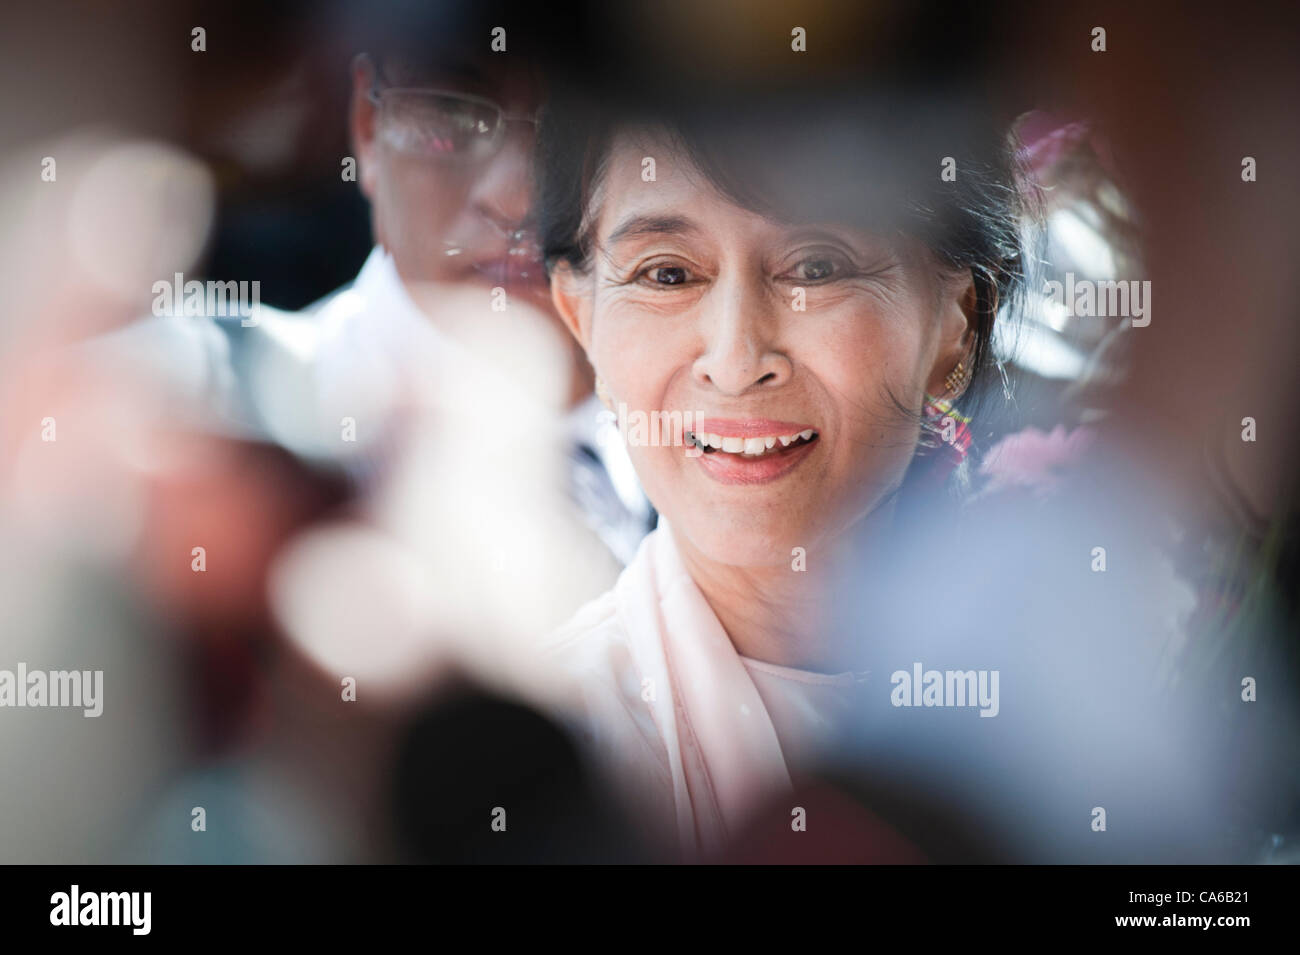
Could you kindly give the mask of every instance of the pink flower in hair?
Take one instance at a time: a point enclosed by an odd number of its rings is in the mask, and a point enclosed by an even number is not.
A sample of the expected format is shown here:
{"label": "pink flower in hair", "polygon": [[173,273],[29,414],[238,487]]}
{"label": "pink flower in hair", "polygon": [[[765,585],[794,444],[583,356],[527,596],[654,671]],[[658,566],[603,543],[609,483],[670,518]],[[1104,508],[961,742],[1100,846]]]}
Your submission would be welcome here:
{"label": "pink flower in hair", "polygon": [[1016,128],[1021,144],[1019,155],[1035,181],[1042,184],[1051,184],[1057,177],[1058,167],[1071,158],[1082,153],[1090,152],[1109,178],[1114,179],[1115,164],[1107,140],[1086,120],[1069,118],[1036,109],[1023,117]]}
{"label": "pink flower in hair", "polygon": [[1068,431],[1060,424],[1048,433],[1032,427],[1004,438],[988,451],[981,464],[980,473],[988,479],[984,491],[989,492],[1009,487],[1025,487],[1044,494],[1052,491],[1093,440],[1094,432],[1085,426]]}

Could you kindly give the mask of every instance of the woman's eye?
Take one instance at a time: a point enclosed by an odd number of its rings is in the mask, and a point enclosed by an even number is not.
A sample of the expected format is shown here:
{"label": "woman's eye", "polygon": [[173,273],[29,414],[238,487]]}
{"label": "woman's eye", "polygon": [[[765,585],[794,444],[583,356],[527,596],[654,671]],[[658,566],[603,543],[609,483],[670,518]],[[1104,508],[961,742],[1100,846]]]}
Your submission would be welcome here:
{"label": "woman's eye", "polygon": [[822,280],[831,276],[836,270],[835,263],[826,258],[807,259],[800,265],[799,270],[803,279],[810,281]]}
{"label": "woman's eye", "polygon": [[685,284],[689,277],[687,270],[679,266],[657,266],[647,270],[642,274],[650,283],[662,286],[675,286]]}
{"label": "woman's eye", "polygon": [[825,253],[818,253],[804,258],[797,263],[790,274],[795,281],[811,283],[821,282],[844,277],[853,271],[851,265],[843,256]]}

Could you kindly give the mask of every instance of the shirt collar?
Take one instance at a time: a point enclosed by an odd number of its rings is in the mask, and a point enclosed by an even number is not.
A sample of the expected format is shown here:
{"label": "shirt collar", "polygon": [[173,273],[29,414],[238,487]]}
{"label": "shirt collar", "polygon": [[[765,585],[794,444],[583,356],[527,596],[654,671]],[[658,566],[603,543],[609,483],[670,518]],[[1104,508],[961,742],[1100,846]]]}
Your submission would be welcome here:
{"label": "shirt collar", "polygon": [[414,357],[412,345],[446,344],[445,338],[413,300],[401,278],[392,255],[381,246],[376,246],[367,258],[351,289],[361,301],[360,317],[364,315],[363,321],[351,323],[378,345],[396,362],[404,364]]}

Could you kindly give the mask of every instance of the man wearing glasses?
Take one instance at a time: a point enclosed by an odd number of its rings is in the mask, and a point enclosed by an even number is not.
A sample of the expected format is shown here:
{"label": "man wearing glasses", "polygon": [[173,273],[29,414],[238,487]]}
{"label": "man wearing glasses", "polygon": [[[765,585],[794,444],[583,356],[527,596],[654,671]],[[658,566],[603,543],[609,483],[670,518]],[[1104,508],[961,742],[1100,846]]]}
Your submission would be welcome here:
{"label": "man wearing glasses", "polygon": [[[110,335],[109,351],[147,374],[160,374],[219,434],[278,462],[282,448],[314,466],[292,480],[262,463],[209,477],[234,503],[221,509],[233,538],[272,537],[257,553],[275,554],[274,575],[234,561],[249,594],[276,591],[273,640],[283,631],[313,667],[285,664],[285,682],[310,682],[312,698],[339,698],[338,674],[356,675],[372,701],[389,682],[420,687],[434,664],[425,651],[446,641],[498,647],[483,636],[506,631],[540,641],[585,600],[605,590],[655,520],[612,425],[591,393],[590,370],[553,314],[532,226],[532,153],[545,92],[543,64],[559,50],[538,26],[488,6],[390,2],[365,5],[358,21],[330,26],[352,51],[349,124],[356,177],[337,188],[362,190],[370,204],[373,247],[353,282],[299,312],[260,307],[253,322],[241,316],[158,317]],[[261,764],[238,764],[222,842],[174,836],[169,806],[158,811],[166,836],[139,840],[149,861],[318,861],[353,857],[297,807],[277,815],[275,840],[258,827],[267,812],[246,781],[261,778]],[[560,386],[531,404],[557,409],[550,429],[574,506],[554,514],[527,488],[533,474],[521,449],[482,428],[472,402],[509,395],[508,410],[528,414],[531,392],[488,383],[522,377],[510,364],[475,372],[473,362],[513,347],[516,358],[550,322],[562,347],[535,351]],[[236,734],[245,708],[232,704],[229,687],[252,685],[250,652],[226,634],[269,627],[257,604],[238,628],[221,619],[222,640],[195,653],[204,698]],[[313,497],[318,472],[341,472],[383,531],[363,537],[350,509],[340,522],[284,529],[278,516]],[[271,758],[277,792],[288,786],[342,834],[357,830],[355,818],[378,775],[357,771],[348,784],[322,786],[306,771],[287,784]],[[306,718],[275,735],[284,752],[329,754],[330,771],[376,749],[365,732],[341,741],[315,739],[335,726]],[[413,441],[404,411],[413,388],[466,379],[468,424],[436,413]],[[432,467],[413,472],[410,449],[431,438],[438,445],[454,432]],[[178,789],[186,807],[219,798],[201,773]],[[533,594],[551,569],[569,582],[548,601]],[[488,347],[469,352],[458,332],[489,327]],[[493,28],[504,25],[506,50],[492,50]],[[507,551],[499,568],[481,558],[490,548]],[[281,546],[290,532],[311,544]],[[321,697],[320,673],[335,681]],[[493,312],[502,292],[511,308]],[[471,558],[466,537],[481,548]]]}
{"label": "man wearing glasses", "polygon": [[[583,517],[621,564],[628,562],[657,517],[637,482],[626,453],[593,394],[590,367],[554,315],[531,216],[533,149],[545,96],[546,66],[564,55],[565,41],[548,24],[502,17],[478,8],[450,29],[388,29],[352,62],[351,136],[358,164],[358,183],[370,203],[375,248],[349,292],[365,302],[347,306],[349,318],[332,321],[337,331],[321,344],[319,363],[332,380],[359,382],[368,374],[361,356],[379,353],[373,367],[377,379],[412,361],[413,346],[438,334],[440,296],[462,303],[463,312],[491,308],[490,296],[504,294],[554,323],[569,357],[564,386],[570,437],[570,488]],[[497,22],[505,23],[504,50],[493,50]]]}
{"label": "man wearing glasses", "polygon": [[[566,37],[538,13],[525,17],[494,5],[391,2],[359,7],[330,26],[354,51],[349,121],[356,183],[341,181],[338,188],[360,188],[370,204],[373,248],[354,281],[298,313],[261,306],[256,318],[212,316],[209,323],[166,318],[144,346],[164,354],[166,370],[242,436],[277,444],[328,470],[342,469],[354,488],[364,493],[382,484],[401,452],[403,417],[413,389],[464,372],[471,362],[454,332],[478,324],[499,342],[527,352],[527,324],[553,325],[557,349],[536,357],[559,382],[560,404],[567,409],[569,485],[579,516],[620,563],[626,563],[656,519],[593,392],[590,368],[552,311],[532,220],[533,150],[545,95],[547,67],[566,55]],[[127,334],[120,344],[140,351],[140,341]]]}

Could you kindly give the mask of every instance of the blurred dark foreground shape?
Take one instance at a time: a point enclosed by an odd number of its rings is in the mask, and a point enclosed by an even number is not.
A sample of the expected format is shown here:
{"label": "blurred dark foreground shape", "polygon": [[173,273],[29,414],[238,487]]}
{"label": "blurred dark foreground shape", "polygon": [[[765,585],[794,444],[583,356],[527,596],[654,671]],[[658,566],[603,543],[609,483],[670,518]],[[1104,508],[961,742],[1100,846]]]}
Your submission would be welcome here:
{"label": "blurred dark foreground shape", "polygon": [[557,725],[524,705],[465,684],[438,694],[411,720],[399,744],[392,777],[393,839],[405,861],[439,863],[623,863],[643,861],[646,855],[634,843],[631,829],[583,768],[574,745]]}

